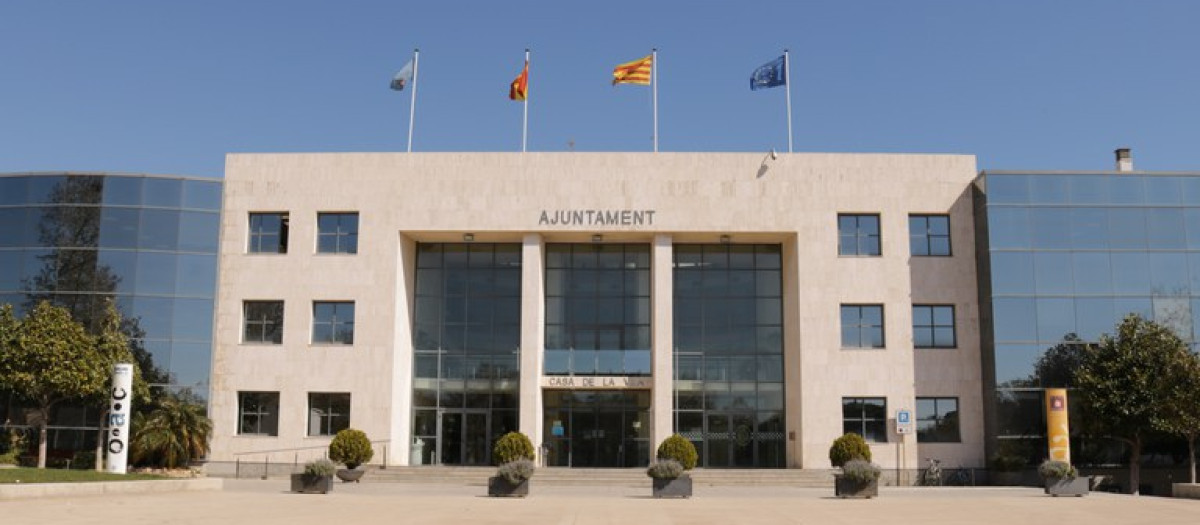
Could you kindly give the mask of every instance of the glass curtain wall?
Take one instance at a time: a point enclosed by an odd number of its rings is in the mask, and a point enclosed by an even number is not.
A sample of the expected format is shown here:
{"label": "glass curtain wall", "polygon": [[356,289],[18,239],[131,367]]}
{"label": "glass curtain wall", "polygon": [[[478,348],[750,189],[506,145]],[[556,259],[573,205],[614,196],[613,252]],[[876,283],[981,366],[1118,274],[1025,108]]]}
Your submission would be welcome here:
{"label": "glass curtain wall", "polygon": [[489,465],[492,442],[505,433],[517,429],[521,295],[521,244],[458,243],[454,244],[421,244],[417,248],[414,342],[414,436],[424,441],[422,464]]}
{"label": "glass curtain wall", "polygon": [[[106,301],[113,300],[125,321],[123,327],[145,378],[155,387],[187,391],[203,400],[208,394],[222,181],[216,180],[94,174],[0,175],[0,303],[12,304],[19,317],[43,299],[68,308],[75,319],[95,331]],[[48,446],[60,456],[70,457],[69,450],[92,450],[100,414],[93,408],[62,404],[52,414]],[[19,405],[0,392],[0,421],[24,422]]]}
{"label": "glass curtain wall", "polygon": [[[996,401],[991,413],[1002,452],[1035,456],[1044,450],[1043,387],[1068,387],[1070,355],[1086,343],[1096,343],[1104,332],[1111,334],[1124,315],[1136,313],[1172,327],[1184,341],[1196,346],[1195,328],[1200,312],[1200,176],[1172,176],[1133,174],[985,174],[993,339]],[[1095,455],[1081,458],[1083,462],[1103,462],[1109,459]]]}
{"label": "glass curtain wall", "polygon": [[674,285],[675,431],[694,442],[700,454],[700,464],[706,467],[783,468],[785,463],[781,249],[779,245],[743,245],[737,244],[691,245],[674,245]]}
{"label": "glass curtain wall", "polygon": [[546,244],[546,320],[544,369],[546,375],[599,376],[647,376],[651,374],[650,342],[650,248],[647,244]]}

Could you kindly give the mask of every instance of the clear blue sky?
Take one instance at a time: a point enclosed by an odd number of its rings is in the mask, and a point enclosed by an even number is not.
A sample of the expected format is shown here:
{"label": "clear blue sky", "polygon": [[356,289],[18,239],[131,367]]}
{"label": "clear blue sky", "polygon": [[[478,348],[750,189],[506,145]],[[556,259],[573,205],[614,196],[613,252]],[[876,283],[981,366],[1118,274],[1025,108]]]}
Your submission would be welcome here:
{"label": "clear blue sky", "polygon": [[520,72],[524,48],[531,47],[530,151],[565,151],[572,140],[579,151],[650,151],[650,92],[646,86],[609,86],[612,66],[659,49],[660,150],[667,151],[786,151],[784,89],[748,91],[749,73],[787,48],[792,49],[792,92],[796,151],[972,153],[984,169],[1111,169],[1113,148],[1132,146],[1139,170],[1200,170],[1200,1],[1023,0],[698,2],[446,1],[95,1],[3,0],[0,4],[0,171],[90,170],[221,176],[226,152],[404,151],[409,111],[409,94],[390,91],[388,81],[419,46],[421,54],[414,151],[519,151],[521,104],[507,100],[508,83]]}

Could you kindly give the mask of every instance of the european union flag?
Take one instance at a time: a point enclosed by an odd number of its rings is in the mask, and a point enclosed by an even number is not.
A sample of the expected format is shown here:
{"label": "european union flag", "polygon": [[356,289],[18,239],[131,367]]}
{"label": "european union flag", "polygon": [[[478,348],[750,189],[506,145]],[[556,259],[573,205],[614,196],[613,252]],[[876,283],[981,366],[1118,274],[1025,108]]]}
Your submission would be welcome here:
{"label": "european union flag", "polygon": [[750,80],[750,89],[753,90],[763,89],[786,85],[785,67],[786,65],[785,56],[781,56],[761,66],[754,71]]}

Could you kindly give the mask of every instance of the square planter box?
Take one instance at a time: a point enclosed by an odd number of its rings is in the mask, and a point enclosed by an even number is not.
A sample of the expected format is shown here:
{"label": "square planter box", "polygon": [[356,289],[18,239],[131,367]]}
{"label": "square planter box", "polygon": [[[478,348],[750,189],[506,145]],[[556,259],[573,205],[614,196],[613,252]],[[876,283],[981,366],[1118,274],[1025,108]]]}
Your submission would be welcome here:
{"label": "square planter box", "polygon": [[1085,495],[1089,492],[1089,478],[1080,476],[1071,480],[1061,479],[1047,479],[1045,482],[1045,493],[1055,497],[1060,496],[1072,496],[1081,497]]}
{"label": "square planter box", "polygon": [[652,478],[652,496],[655,498],[690,498],[692,495],[692,479],[686,473],[677,478],[673,479],[659,478]]}
{"label": "square planter box", "polygon": [[333,485],[333,476],[312,476],[304,474],[291,474],[291,492],[311,494],[324,494],[332,491]]}
{"label": "square planter box", "polygon": [[494,476],[489,478],[488,487],[488,495],[495,497],[526,497],[529,493],[529,480],[524,480],[516,484],[510,483],[506,478],[499,476]]}
{"label": "square planter box", "polygon": [[842,498],[870,498],[878,496],[878,481],[874,480],[867,483],[863,483],[848,479],[841,475],[835,475],[835,496]]}

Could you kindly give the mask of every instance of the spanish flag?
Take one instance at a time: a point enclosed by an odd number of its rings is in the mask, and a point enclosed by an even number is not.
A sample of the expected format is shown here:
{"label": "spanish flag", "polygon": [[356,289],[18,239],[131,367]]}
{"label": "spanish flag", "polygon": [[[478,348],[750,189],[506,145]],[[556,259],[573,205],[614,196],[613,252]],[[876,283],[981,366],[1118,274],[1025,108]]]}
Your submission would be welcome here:
{"label": "spanish flag", "polygon": [[652,54],[636,60],[618,65],[614,68],[612,84],[632,84],[649,85],[650,83],[653,65],[653,54]]}
{"label": "spanish flag", "polygon": [[529,62],[526,60],[522,73],[512,81],[510,88],[509,99],[515,101],[527,101],[527,96],[528,80]]}

